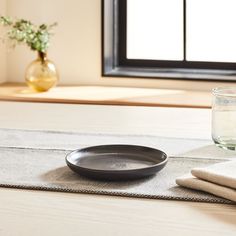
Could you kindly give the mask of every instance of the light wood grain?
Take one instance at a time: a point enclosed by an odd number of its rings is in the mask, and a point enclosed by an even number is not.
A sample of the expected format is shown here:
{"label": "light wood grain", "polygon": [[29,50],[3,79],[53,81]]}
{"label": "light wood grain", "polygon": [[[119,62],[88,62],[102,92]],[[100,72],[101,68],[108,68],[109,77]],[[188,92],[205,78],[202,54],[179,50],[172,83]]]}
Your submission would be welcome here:
{"label": "light wood grain", "polygon": [[199,203],[180,202],[172,201],[149,200],[129,198],[108,197],[91,195],[28,191],[5,189],[0,189],[1,202],[0,213],[0,234],[5,236],[10,235],[55,235],[59,236],[64,235],[161,235],[186,235],[197,236],[202,235],[206,236],[211,235],[230,235],[235,236],[236,228],[236,207],[227,205]]}
{"label": "light wood grain", "polygon": [[18,129],[51,130],[72,131],[79,132],[117,134],[153,135],[167,137],[188,138],[211,139],[211,109],[177,108],[154,107],[114,106],[97,105],[61,104],[27,103],[8,102],[0,101],[0,127],[9,127]]}
{"label": "light wood grain", "polygon": [[[210,236],[234,236],[236,231],[236,206],[230,205],[213,204],[186,202],[166,201],[91,195],[19,190],[0,188],[0,235],[7,236],[23,236],[41,235],[48,236],[55,235],[59,236],[68,235],[149,235],[166,236],[170,235],[193,236],[197,235]],[[142,107],[79,105],[4,102],[0,102],[0,128],[13,128],[66,131],[74,131],[94,133],[139,134],[151,134],[169,137],[202,138],[210,138],[210,110],[206,109]]]}
{"label": "light wood grain", "polygon": [[138,88],[116,87],[88,86],[59,86],[54,88],[47,92],[41,93],[33,92],[23,85],[19,84],[4,84],[0,86],[0,100],[11,101],[43,102],[48,103],[48,102],[59,103],[82,104],[92,104],[115,105],[147,106],[155,106],[178,107],[211,108],[211,96],[210,92],[191,91],[179,90],[156,89]]}

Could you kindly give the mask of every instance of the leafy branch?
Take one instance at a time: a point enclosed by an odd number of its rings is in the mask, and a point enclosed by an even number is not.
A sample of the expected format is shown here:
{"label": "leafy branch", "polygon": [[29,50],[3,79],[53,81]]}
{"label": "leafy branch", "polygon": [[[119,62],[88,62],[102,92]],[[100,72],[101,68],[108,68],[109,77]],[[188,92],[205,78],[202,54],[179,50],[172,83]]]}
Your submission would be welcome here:
{"label": "leafy branch", "polygon": [[51,32],[54,27],[57,26],[57,22],[50,25],[42,24],[38,26],[29,21],[22,19],[17,20],[15,21],[8,17],[0,16],[0,24],[7,28],[7,32],[6,36],[13,44],[15,47],[18,43],[22,43],[28,45],[32,50],[40,52],[46,53],[47,50],[49,46],[50,37],[52,34]]}

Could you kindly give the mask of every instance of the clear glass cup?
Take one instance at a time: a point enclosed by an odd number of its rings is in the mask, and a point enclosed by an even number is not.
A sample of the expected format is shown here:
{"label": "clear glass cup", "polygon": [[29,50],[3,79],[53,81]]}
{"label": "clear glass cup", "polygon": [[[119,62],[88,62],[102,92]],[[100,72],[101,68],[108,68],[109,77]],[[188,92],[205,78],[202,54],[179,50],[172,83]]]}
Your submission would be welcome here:
{"label": "clear glass cup", "polygon": [[236,87],[228,87],[223,88],[217,88],[213,89],[213,93],[212,114],[212,138],[217,146],[218,146],[225,149],[232,150],[236,150]]}

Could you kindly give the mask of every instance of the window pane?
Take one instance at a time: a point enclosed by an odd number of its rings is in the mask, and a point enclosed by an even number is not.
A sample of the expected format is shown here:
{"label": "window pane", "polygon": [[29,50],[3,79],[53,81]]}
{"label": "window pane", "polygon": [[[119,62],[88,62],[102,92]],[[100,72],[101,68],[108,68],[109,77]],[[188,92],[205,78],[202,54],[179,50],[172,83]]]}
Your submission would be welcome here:
{"label": "window pane", "polygon": [[187,61],[203,61],[226,62],[236,62],[236,0],[187,0]]}
{"label": "window pane", "polygon": [[127,0],[127,59],[144,59],[167,60],[183,60],[183,0]]}

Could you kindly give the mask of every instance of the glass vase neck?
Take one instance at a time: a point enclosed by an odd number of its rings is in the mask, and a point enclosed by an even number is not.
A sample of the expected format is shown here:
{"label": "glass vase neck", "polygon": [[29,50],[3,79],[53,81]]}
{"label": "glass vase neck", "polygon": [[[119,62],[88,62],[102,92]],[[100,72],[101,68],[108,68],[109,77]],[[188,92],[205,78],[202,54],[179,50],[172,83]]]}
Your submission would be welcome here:
{"label": "glass vase neck", "polygon": [[47,60],[47,53],[38,51],[38,59],[43,62]]}

